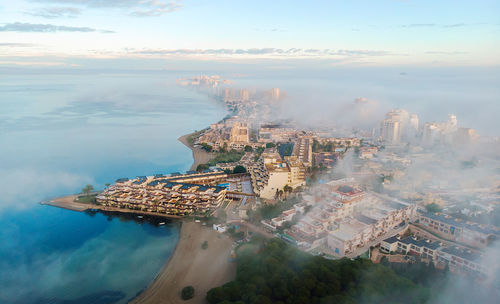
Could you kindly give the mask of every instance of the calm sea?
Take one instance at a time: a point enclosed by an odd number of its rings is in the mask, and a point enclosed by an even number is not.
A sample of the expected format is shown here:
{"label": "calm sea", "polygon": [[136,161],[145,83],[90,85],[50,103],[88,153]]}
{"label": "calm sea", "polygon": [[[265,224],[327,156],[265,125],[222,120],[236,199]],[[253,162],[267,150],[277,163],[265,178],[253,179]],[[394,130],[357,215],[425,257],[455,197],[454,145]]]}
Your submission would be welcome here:
{"label": "calm sea", "polygon": [[9,75],[0,81],[0,303],[124,303],[146,287],[154,278],[172,253],[178,238],[179,223],[171,222],[159,226],[137,217],[82,213],[39,205],[40,201],[52,197],[78,192],[86,184],[92,184],[98,190],[120,178],[188,170],[192,162],[191,151],[176,140],[179,136],[204,127],[226,115],[224,108],[207,97],[176,86],[174,81],[179,75],[163,74],[59,74],[43,75],[30,73]]}

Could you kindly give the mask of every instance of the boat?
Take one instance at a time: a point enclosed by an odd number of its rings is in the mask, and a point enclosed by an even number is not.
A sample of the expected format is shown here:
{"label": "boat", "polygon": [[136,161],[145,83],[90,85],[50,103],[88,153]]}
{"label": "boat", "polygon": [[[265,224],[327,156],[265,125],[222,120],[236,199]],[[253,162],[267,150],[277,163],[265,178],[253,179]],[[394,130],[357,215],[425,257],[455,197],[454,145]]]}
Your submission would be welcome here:
{"label": "boat", "polygon": [[138,216],[136,217],[142,219],[144,217],[142,216]]}
{"label": "boat", "polygon": [[165,225],[165,222],[160,222],[159,225]]}

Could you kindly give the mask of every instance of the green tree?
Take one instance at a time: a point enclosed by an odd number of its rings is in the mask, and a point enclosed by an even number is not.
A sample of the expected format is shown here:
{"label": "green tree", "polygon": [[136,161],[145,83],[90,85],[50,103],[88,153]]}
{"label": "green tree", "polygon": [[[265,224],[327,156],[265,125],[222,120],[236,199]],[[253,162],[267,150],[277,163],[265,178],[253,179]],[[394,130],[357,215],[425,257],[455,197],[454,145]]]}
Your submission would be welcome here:
{"label": "green tree", "polygon": [[247,145],[244,147],[244,151],[247,152],[253,152],[253,148],[251,146]]}
{"label": "green tree", "polygon": [[266,148],[274,148],[276,145],[273,143],[266,143]]}
{"label": "green tree", "polygon": [[293,188],[287,184],[288,185],[285,185],[283,190],[284,190],[285,193],[291,193],[293,192]]}
{"label": "green tree", "polygon": [[201,143],[202,149],[208,152],[211,152],[213,148],[212,146],[206,143]]}
{"label": "green tree", "polygon": [[233,173],[235,174],[246,173],[247,171],[245,167],[240,165],[238,165],[233,169]]}
{"label": "green tree", "polygon": [[192,298],[193,298],[194,294],[194,287],[192,286],[187,286],[183,288],[181,292],[181,296],[183,300],[188,300]]}
{"label": "green tree", "polygon": [[200,172],[205,170],[209,169],[209,165],[207,164],[199,164],[196,169],[196,171]]}
{"label": "green tree", "polygon": [[92,185],[88,184],[82,189],[82,192],[87,196],[91,195],[90,194],[90,191],[91,193],[94,189],[94,187]]}
{"label": "green tree", "polygon": [[435,213],[436,212],[440,212],[442,209],[439,205],[435,203],[433,203],[425,205],[426,210],[429,212]]}

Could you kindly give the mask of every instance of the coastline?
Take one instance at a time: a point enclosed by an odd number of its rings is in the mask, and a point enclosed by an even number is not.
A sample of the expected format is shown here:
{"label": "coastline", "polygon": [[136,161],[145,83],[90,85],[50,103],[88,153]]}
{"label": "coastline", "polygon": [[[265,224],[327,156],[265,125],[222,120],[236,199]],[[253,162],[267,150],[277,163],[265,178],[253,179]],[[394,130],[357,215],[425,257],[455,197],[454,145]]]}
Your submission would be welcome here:
{"label": "coastline", "polygon": [[[232,262],[231,252],[233,241],[226,235],[221,234],[211,229],[198,223],[183,219],[180,226],[179,238],[172,254],[158,274],[148,287],[127,303],[136,304],[179,303],[206,303],[205,297],[208,290],[230,281],[236,276],[236,263]],[[189,133],[178,138],[178,140],[192,151],[193,163],[190,170],[196,170],[198,165],[206,163],[216,156],[201,149],[193,147],[189,144],[188,139],[193,133]],[[187,286],[193,286],[195,291],[193,298],[187,301],[181,300],[181,289]],[[201,245],[204,241],[208,241],[208,249],[202,249]]]}
{"label": "coastline", "polygon": [[87,203],[82,203],[74,201],[78,195],[69,195],[62,197],[54,198],[47,201],[42,202],[39,204],[46,205],[61,208],[74,211],[82,212],[91,209],[106,211],[125,213],[129,213],[141,215],[148,215],[161,217],[173,219],[182,219],[182,216],[172,215],[161,213],[152,212],[137,210],[132,210],[121,208],[112,207],[93,204]]}
{"label": "coastline", "polygon": [[[152,282],[134,298],[127,303],[140,304],[173,303],[206,303],[206,294],[210,289],[231,281],[236,275],[236,264],[232,259],[231,253],[233,242],[229,236],[217,232],[210,227],[177,216],[137,210],[130,210],[85,203],[75,201],[79,194],[75,194],[51,199],[40,203],[41,204],[81,212],[91,209],[158,216],[174,219],[179,219],[181,224],[179,232],[179,238],[171,255]],[[207,152],[200,148],[195,148],[189,144],[188,139],[194,132],[180,137],[177,139],[192,151],[193,163],[190,170],[195,171],[198,165],[206,163],[215,157],[215,154]],[[193,286],[195,291],[194,297],[186,301],[181,299],[181,289],[187,286]],[[208,248],[202,250],[201,246],[207,240]]]}
{"label": "coastline", "polygon": [[[183,220],[179,234],[179,239],[173,253],[165,265],[151,284],[141,293],[129,302],[133,304],[176,303],[206,303],[205,297],[207,292],[212,288],[219,286],[233,279],[236,274],[236,263],[231,261],[231,256],[232,240],[226,235],[220,234],[209,227],[203,226],[199,223]],[[185,301],[181,299],[181,292],[182,288],[189,285],[194,287],[195,291],[195,295],[192,299]],[[204,241],[208,241],[208,249],[202,249],[201,246]]]}
{"label": "coastline", "polygon": [[189,136],[190,136],[195,133],[191,133],[182,136],[177,139],[192,151],[193,160],[193,164],[190,169],[190,170],[195,171],[198,165],[207,163],[208,162],[216,156],[212,153],[207,152],[200,148],[197,148],[190,145],[188,141]]}

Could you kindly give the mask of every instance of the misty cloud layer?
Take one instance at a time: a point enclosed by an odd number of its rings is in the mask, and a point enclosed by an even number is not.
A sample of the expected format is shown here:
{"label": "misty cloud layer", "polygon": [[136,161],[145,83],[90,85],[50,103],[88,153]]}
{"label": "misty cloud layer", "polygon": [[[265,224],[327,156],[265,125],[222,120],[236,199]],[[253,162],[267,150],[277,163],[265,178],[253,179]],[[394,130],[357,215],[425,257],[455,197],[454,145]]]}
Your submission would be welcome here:
{"label": "misty cloud layer", "polygon": [[107,0],[103,1],[97,0],[32,0],[33,2],[37,2],[66,5],[73,5],[89,9],[126,9],[130,11],[129,15],[137,17],[146,17],[159,16],[179,10],[183,7],[182,0]]}
{"label": "misty cloud layer", "polygon": [[13,23],[8,23],[0,27],[0,32],[61,32],[94,32],[109,33],[113,33],[113,31],[105,30],[98,30],[93,28],[87,27],[78,27],[58,25],[48,24],[38,24],[28,23],[17,22]]}

